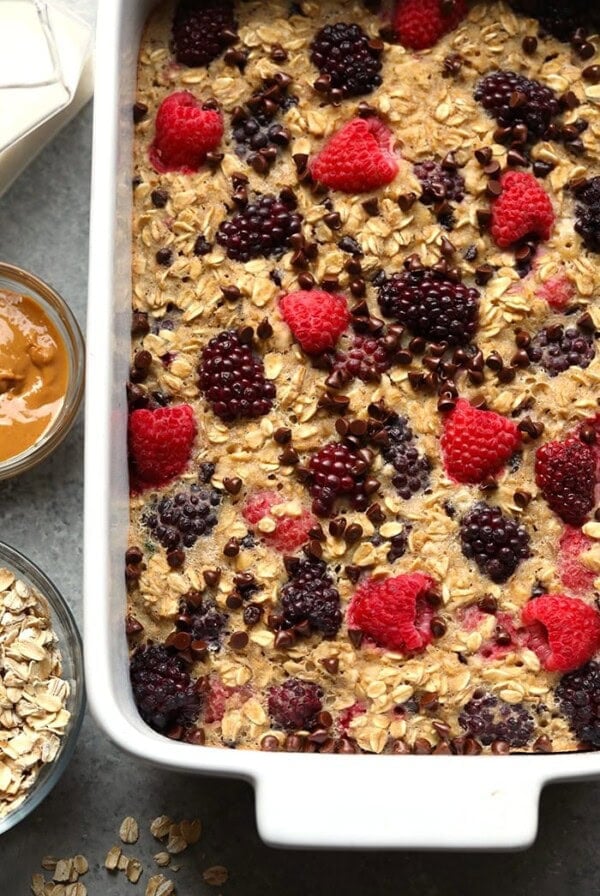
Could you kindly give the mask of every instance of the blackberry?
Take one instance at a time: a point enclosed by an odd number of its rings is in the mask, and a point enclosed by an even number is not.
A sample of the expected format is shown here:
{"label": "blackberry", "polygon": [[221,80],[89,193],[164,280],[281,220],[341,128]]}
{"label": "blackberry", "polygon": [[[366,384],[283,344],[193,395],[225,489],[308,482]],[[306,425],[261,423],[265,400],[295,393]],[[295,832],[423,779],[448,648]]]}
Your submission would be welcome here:
{"label": "blackberry", "polygon": [[564,675],[556,688],[556,698],[561,711],[567,720],[572,730],[581,742],[585,745],[600,750],[600,663],[593,660],[582,667]]}
{"label": "blackberry", "polygon": [[221,647],[222,635],[227,626],[229,618],[227,614],[219,610],[212,600],[203,597],[199,592],[192,591],[187,594],[181,602],[176,624],[178,631],[188,632],[191,636],[193,641],[203,641],[211,650],[216,651]]}
{"label": "blackberry", "polygon": [[[516,125],[526,125],[529,139],[543,137],[548,130],[553,118],[559,114],[560,108],[558,100],[553,90],[537,81],[511,71],[499,70],[486,75],[478,82],[474,96],[501,126],[510,128]],[[515,96],[519,96],[522,101],[514,103]]]}
{"label": "blackberry", "polygon": [[134,699],[139,712],[143,720],[155,730],[161,732],[172,726],[192,724],[198,716],[201,708],[201,703],[198,691],[188,672],[182,659],[162,645],[150,645],[136,649],[130,660],[130,677]]}
{"label": "blackberry", "polygon": [[331,78],[327,89],[338,91],[342,98],[364,95],[371,92],[382,84],[381,77],[383,42],[371,40],[358,24],[338,22],[332,25],[327,25],[317,32],[311,44],[311,61],[319,70],[321,74]]}
{"label": "blackberry", "polygon": [[365,451],[355,452],[342,443],[329,443],[310,457],[308,469],[309,475],[309,488],[312,499],[312,510],[318,516],[329,516],[333,511],[338,497],[346,497],[354,510],[366,510],[369,504],[370,497],[378,488],[378,482],[365,476],[371,462],[365,459],[370,453]]}
{"label": "blackberry", "polygon": [[[240,108],[234,111],[233,120],[233,137],[238,146],[236,152],[241,157],[248,155],[248,163],[256,167],[257,155],[263,157],[267,166],[272,162],[279,148],[289,145],[290,133],[274,120],[280,111],[285,111],[298,102],[298,97],[288,95],[288,89],[292,79],[280,71],[273,77],[264,80],[260,90],[254,93],[244,109]],[[263,153],[271,147],[275,147],[273,153]]]}
{"label": "blackberry", "polygon": [[431,464],[428,458],[420,453],[416,447],[413,432],[406,418],[393,414],[387,420],[384,427],[388,437],[388,444],[382,448],[382,454],[386,461],[391,463],[397,474],[391,479],[401,498],[408,500],[416,493],[428,487],[430,479]]}
{"label": "blackberry", "polygon": [[484,746],[489,746],[496,741],[502,741],[513,747],[524,747],[532,738],[534,731],[534,720],[532,716],[522,704],[509,704],[484,691],[476,690],[469,702],[463,708],[458,719],[460,726],[471,736],[475,738]]}
{"label": "blackberry", "polygon": [[383,339],[359,335],[354,338],[352,345],[347,352],[338,353],[333,369],[341,375],[342,385],[349,382],[356,377],[364,382],[378,382],[384,372],[391,367],[391,358]]}
{"label": "blackberry", "polygon": [[451,279],[444,274],[429,267],[394,274],[383,282],[378,291],[378,301],[381,311],[385,316],[393,318],[406,327],[415,336],[419,336],[433,343],[445,343],[452,347],[466,345],[473,337],[477,328],[479,307],[479,291]]}
{"label": "blackberry", "polygon": [[235,330],[222,332],[211,340],[204,349],[199,367],[199,385],[214,413],[225,421],[233,421],[240,418],[248,419],[262,416],[270,411],[276,394],[274,384],[265,378],[263,360],[254,354],[250,345],[243,343]]}
{"label": "blackberry", "polygon": [[580,187],[575,190],[578,201],[575,211],[575,230],[582,238],[585,246],[588,250],[600,253],[600,175],[588,180]]}
{"label": "blackberry", "polygon": [[175,12],[172,30],[172,42],[177,62],[190,67],[206,66],[220,55],[236,39],[237,23],[235,19],[233,3],[227,0],[180,0]]}
{"label": "blackberry", "polygon": [[319,631],[327,638],[333,638],[339,630],[342,620],[339,593],[325,563],[315,558],[306,558],[298,561],[288,582],[283,587],[280,595],[283,614],[283,628],[290,628],[307,621],[313,630]]}
{"label": "blackberry", "polygon": [[496,583],[505,582],[516,570],[521,560],[530,556],[529,543],[529,536],[526,530],[515,521],[503,515],[499,508],[490,506],[482,502],[477,502],[465,516],[461,522],[460,533],[462,552],[469,559],[474,559],[480,571]]}
{"label": "blackberry", "polygon": [[531,361],[540,364],[551,378],[573,366],[577,366],[584,369],[588,367],[595,355],[595,350],[593,334],[576,327],[565,328],[559,325],[555,325],[541,330],[532,340],[526,350]]}
{"label": "blackberry", "polygon": [[216,236],[217,242],[226,249],[228,257],[234,260],[245,262],[257,257],[280,256],[291,247],[293,237],[301,233],[302,217],[299,213],[295,212],[282,200],[271,194],[267,194],[260,197],[230,219],[222,222]]}
{"label": "blackberry", "polygon": [[437,162],[430,160],[413,165],[413,172],[422,184],[422,192],[419,201],[428,206],[446,202],[460,202],[464,198],[465,190],[465,181],[456,169],[447,169]]}
{"label": "blackberry", "polygon": [[304,730],[310,731],[315,729],[318,723],[317,716],[321,712],[323,691],[317,684],[296,678],[289,678],[280,685],[271,686],[268,691],[268,710],[274,725],[287,731]]}
{"label": "blackberry", "polygon": [[221,501],[218,491],[201,487],[193,483],[188,490],[176,493],[175,495],[162,497],[151,513],[144,518],[145,525],[164,548],[170,551],[180,548],[191,548],[199,537],[209,534],[217,523],[217,515],[215,511]]}
{"label": "blackberry", "polygon": [[511,5],[517,11],[534,18],[538,19],[543,30],[563,42],[570,41],[575,31],[581,27],[598,25],[600,21],[599,13],[593,10],[588,0],[548,0],[511,0]]}

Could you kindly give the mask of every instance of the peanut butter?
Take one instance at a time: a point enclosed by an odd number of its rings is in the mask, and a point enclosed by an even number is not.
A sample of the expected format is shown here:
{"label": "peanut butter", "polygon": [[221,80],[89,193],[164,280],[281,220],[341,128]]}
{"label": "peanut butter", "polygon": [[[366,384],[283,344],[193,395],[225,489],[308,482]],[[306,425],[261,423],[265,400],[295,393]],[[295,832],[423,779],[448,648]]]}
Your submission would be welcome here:
{"label": "peanut butter", "polygon": [[68,381],[68,357],[65,344],[57,329],[43,309],[33,298],[0,289],[0,462],[20,454],[36,443],[54,421],[64,402]]}

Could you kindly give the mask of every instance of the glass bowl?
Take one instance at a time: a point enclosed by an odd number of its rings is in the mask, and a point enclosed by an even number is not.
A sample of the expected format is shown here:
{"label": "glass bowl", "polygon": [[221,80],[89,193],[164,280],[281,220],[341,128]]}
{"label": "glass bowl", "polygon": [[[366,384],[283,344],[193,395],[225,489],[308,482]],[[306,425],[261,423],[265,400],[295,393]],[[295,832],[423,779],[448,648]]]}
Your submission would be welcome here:
{"label": "glass bowl", "polygon": [[0,542],[0,567],[7,568],[41,595],[49,607],[52,627],[56,635],[62,658],[62,678],[69,682],[71,691],[66,706],[71,716],[61,740],[60,747],[54,760],[41,768],[35,781],[23,802],[5,816],[0,818],[0,835],[13,827],[34,811],[56,784],[71,760],[83,719],[85,708],[85,699],[82,642],[72,612],[59,592],[53,584],[37,566],[12,547]]}
{"label": "glass bowl", "polygon": [[76,418],[83,394],[85,361],[85,350],[83,337],[78,324],[71,310],[65,301],[54,289],[35,276],[13,265],[0,263],[0,288],[28,296],[37,302],[56,327],[63,340],[68,357],[69,369],[67,389],[63,404],[55,419],[42,436],[31,446],[24,451],[0,463],[0,480],[8,478],[29,470],[50,455],[63,440],[71,428]]}

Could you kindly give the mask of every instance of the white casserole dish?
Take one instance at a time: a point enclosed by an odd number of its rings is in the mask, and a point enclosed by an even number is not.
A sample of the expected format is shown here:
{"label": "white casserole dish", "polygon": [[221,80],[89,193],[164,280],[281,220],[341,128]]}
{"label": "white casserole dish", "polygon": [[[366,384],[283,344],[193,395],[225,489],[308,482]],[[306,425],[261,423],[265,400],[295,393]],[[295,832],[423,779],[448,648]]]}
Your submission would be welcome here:
{"label": "white casserole dish", "polygon": [[540,790],[548,781],[600,777],[600,752],[556,755],[466,756],[414,756],[310,755],[241,751],[195,746],[172,741],[153,732],[139,717],[130,693],[123,618],[125,606],[124,557],[127,542],[128,508],[125,387],[130,347],[132,119],[138,48],[142,29],[154,0],[101,0],[98,22],[88,337],[85,545],[85,635],[87,686],[90,705],[97,720],[114,742],[135,756],[169,769],[244,778],[255,784],[258,830],[266,842],[281,846],[466,849],[507,849],[528,847],[536,836]]}

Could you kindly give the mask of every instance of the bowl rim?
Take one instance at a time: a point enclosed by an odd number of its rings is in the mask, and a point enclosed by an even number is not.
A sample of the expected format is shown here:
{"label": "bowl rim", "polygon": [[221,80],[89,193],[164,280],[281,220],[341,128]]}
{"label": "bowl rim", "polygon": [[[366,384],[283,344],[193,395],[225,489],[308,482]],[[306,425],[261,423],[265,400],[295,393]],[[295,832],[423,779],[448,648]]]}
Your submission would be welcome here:
{"label": "bowl rim", "polygon": [[61,333],[70,362],[71,371],[62,407],[45,433],[32,445],[24,451],[0,463],[0,480],[10,478],[31,469],[44,460],[60,445],[74,424],[84,395],[86,348],[81,328],[73,312],[67,302],[57,290],[36,275],[16,265],[0,261],[0,277],[14,284],[15,292],[19,292],[19,287],[29,290],[45,309],[49,308],[59,320]]}
{"label": "bowl rim", "polygon": [[[72,610],[52,580],[31,560],[21,552],[5,542],[0,541],[0,565],[5,564],[17,577],[21,577],[34,587],[49,607],[52,627],[57,635],[59,648],[64,659],[67,651],[73,667],[73,676],[76,686],[71,692],[74,702],[70,710],[71,716],[56,757],[41,768],[48,769],[40,784],[36,781],[21,804],[0,819],[0,836],[10,830],[32,813],[53,789],[70,763],[75,749],[85,714],[87,702],[86,697],[82,639]],[[62,635],[66,634],[66,638],[60,636],[55,624],[57,618]]]}

